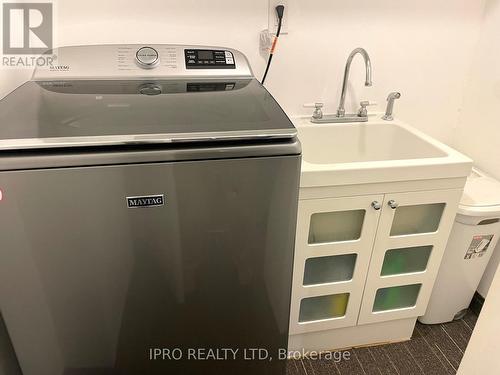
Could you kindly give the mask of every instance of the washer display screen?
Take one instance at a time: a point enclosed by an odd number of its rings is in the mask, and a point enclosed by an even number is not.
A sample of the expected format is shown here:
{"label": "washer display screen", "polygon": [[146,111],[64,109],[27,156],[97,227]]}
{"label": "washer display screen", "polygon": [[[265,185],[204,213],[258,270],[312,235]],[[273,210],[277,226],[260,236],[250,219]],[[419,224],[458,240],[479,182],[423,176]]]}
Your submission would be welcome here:
{"label": "washer display screen", "polygon": [[214,55],[213,51],[207,50],[199,50],[198,53],[198,59],[203,60],[212,60],[214,59]]}

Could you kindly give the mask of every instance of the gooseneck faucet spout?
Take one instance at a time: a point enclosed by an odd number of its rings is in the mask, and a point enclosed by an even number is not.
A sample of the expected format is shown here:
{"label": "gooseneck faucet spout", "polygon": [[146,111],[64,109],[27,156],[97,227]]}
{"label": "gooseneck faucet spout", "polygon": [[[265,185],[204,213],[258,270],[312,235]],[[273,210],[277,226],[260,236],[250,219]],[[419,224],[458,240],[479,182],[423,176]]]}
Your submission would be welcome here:
{"label": "gooseneck faucet spout", "polygon": [[343,81],[341,97],[338,109],[337,110],[337,117],[345,117],[345,102],[349,77],[350,69],[352,61],[356,54],[360,54],[364,57],[366,71],[365,86],[372,86],[372,76],[371,61],[369,56],[366,50],[362,48],[357,48],[352,51],[348,58],[346,63]]}

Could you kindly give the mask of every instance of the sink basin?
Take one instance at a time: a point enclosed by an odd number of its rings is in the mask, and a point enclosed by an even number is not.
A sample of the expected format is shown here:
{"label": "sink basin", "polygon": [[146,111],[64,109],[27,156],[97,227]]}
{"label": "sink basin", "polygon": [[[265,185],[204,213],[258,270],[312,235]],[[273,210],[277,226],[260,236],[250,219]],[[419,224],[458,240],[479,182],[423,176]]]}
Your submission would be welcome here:
{"label": "sink basin", "polygon": [[302,173],[301,186],[306,187],[401,181],[424,179],[463,177],[468,175],[472,164],[471,160],[465,156],[408,125],[398,120],[389,122],[371,117],[368,122],[343,124],[313,124],[306,118],[297,118],[292,120],[297,128],[303,151]]}
{"label": "sink basin", "polygon": [[446,153],[435,146],[425,141],[408,130],[395,124],[383,124],[377,123],[371,124],[364,123],[357,125],[340,124],[333,126],[321,125],[317,127],[310,126],[299,128],[299,135],[303,148],[304,160],[316,164],[326,164],[377,161],[446,157]]}

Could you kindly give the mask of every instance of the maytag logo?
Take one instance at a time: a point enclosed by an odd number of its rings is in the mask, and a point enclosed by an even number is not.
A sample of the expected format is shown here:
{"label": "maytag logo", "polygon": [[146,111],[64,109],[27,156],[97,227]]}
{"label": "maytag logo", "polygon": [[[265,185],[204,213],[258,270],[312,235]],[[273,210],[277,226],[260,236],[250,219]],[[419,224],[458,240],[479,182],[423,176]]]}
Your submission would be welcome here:
{"label": "maytag logo", "polygon": [[50,71],[69,71],[70,69],[71,68],[67,65],[52,65],[49,67]]}
{"label": "maytag logo", "polygon": [[128,208],[139,208],[156,207],[164,205],[164,194],[160,195],[141,196],[127,197],[127,202]]}

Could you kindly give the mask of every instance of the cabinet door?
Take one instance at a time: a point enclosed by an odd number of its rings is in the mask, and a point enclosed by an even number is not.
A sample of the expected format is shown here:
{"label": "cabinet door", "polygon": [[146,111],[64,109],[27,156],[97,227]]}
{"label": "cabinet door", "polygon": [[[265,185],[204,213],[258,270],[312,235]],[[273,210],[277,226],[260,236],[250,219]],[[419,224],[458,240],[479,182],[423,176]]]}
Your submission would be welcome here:
{"label": "cabinet door", "polygon": [[363,324],[403,318],[416,317],[424,314],[454,220],[458,203],[462,193],[461,189],[393,194],[385,195],[383,206],[364,293],[358,324]]}
{"label": "cabinet door", "polygon": [[299,201],[298,221],[295,254],[291,313],[290,334],[294,334],[356,325],[367,271],[380,212],[372,206],[372,202],[382,203],[383,195],[373,195],[346,198],[303,200]]}

